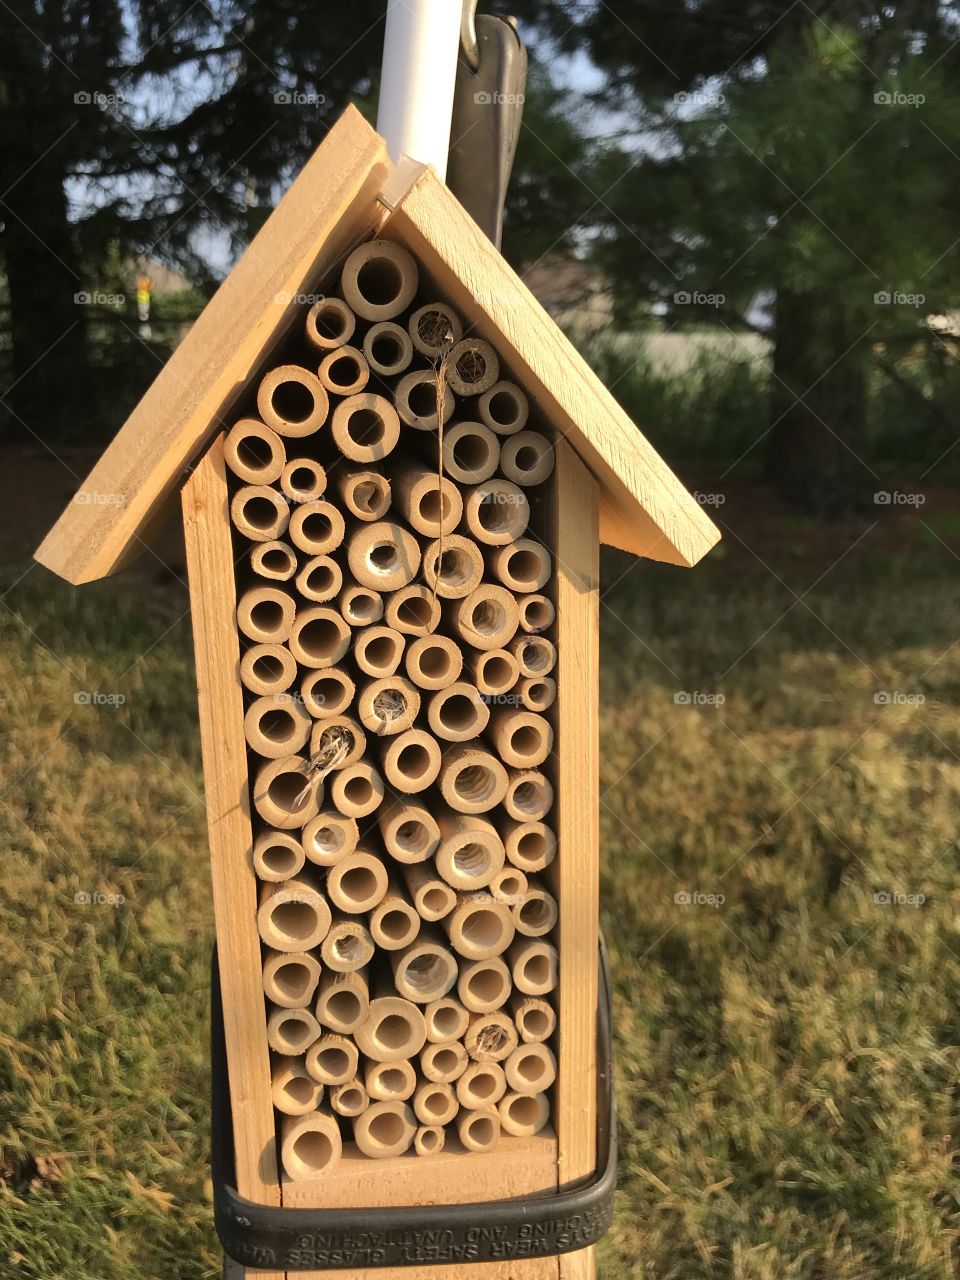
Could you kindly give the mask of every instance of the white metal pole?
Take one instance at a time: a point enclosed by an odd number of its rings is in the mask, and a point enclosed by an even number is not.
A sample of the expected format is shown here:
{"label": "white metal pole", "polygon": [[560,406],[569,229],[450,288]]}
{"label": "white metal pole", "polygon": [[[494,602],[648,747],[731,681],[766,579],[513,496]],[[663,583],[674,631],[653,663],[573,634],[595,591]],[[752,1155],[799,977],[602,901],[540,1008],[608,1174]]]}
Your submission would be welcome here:
{"label": "white metal pole", "polygon": [[404,155],[433,166],[441,178],[445,178],[461,23],[461,0],[389,0],[386,21],[377,130],[386,140],[391,158],[396,162]]}

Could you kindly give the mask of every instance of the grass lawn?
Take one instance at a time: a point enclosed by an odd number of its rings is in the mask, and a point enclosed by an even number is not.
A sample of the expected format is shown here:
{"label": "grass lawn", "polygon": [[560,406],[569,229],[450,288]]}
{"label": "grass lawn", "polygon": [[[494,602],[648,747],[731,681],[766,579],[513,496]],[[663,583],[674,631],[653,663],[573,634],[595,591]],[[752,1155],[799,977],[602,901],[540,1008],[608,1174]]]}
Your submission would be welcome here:
{"label": "grass lawn", "polygon": [[[738,1280],[922,1280],[955,1275],[958,1226],[955,1125],[960,1035],[960,889],[957,818],[960,795],[960,609],[956,494],[936,494],[919,513],[895,510],[827,530],[766,512],[761,493],[745,489],[720,508],[725,549],[692,573],[605,555],[602,669],[603,915],[615,979],[621,1164],[615,1226],[601,1247],[602,1280],[734,1277]],[[0,1276],[47,1280],[192,1280],[218,1271],[207,1164],[207,989],[211,929],[199,751],[182,561],[173,547],[170,570],[148,555],[128,576],[75,593],[26,563],[22,546],[6,555],[0,614],[0,938]]]}

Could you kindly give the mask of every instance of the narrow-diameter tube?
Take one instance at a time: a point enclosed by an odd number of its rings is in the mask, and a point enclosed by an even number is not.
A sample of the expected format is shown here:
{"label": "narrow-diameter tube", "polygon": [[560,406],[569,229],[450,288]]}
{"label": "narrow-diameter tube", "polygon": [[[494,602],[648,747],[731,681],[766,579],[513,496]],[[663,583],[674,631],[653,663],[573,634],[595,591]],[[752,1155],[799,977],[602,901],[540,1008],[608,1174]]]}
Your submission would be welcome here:
{"label": "narrow-diameter tube", "polygon": [[[482,422],[500,436],[514,436],[525,426],[529,413],[529,403],[527,397],[520,387],[509,381],[505,380],[496,383],[483,393],[478,403],[478,409]],[[504,448],[508,442],[504,440]]]}

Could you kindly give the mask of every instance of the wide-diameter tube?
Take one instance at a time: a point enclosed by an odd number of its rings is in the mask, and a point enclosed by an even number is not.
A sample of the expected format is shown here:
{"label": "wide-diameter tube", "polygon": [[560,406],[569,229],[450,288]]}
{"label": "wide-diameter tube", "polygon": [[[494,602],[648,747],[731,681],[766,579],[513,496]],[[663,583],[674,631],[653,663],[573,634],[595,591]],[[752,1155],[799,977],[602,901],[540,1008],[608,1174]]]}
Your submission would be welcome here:
{"label": "wide-diameter tube", "polygon": [[492,477],[497,470],[500,453],[500,443],[495,434],[484,424],[475,422],[460,422],[445,429],[442,451],[444,470],[453,480],[465,485],[474,485]]}
{"label": "wide-diameter tube", "polygon": [[293,512],[289,525],[289,536],[292,543],[300,550],[311,556],[325,555],[337,549],[343,541],[345,526],[342,514],[333,503],[321,499],[304,503]]}
{"label": "wide-diameter tube", "polygon": [[441,613],[439,604],[432,591],[421,584],[411,584],[387,596],[385,603],[385,620],[387,625],[405,635],[423,637],[433,632],[440,623]]}
{"label": "wide-diameter tube", "polygon": [[488,1111],[475,1110],[462,1112],[456,1119],[458,1139],[467,1151],[480,1152],[489,1152],[494,1150],[498,1144],[500,1132],[500,1121],[498,1113],[494,1108]]}
{"label": "wide-diameter tube", "polygon": [[424,1008],[424,1014],[427,1036],[429,1041],[436,1044],[447,1044],[461,1040],[467,1029],[469,1022],[469,1012],[455,999],[449,995],[431,1002]]}
{"label": "wide-diameter tube", "polygon": [[284,1117],[281,1126],[281,1162],[285,1173],[292,1181],[301,1182],[321,1178],[331,1172],[339,1162],[342,1154],[342,1143],[338,1123],[334,1116],[319,1111],[297,1117]]}
{"label": "wide-diameter tube", "polygon": [[556,1058],[548,1046],[542,1043],[519,1045],[504,1062],[504,1069],[509,1089],[525,1094],[535,1094],[544,1092],[555,1082],[557,1073]]}
{"label": "wide-diameter tube", "polygon": [[325,667],[311,670],[305,675],[301,684],[301,695],[304,707],[313,718],[323,720],[344,715],[352,703],[355,691],[354,680],[340,667]]}
{"label": "wide-diameter tube", "polygon": [[394,504],[413,529],[430,538],[452,533],[460,522],[463,510],[462,498],[456,486],[447,478],[438,474],[438,470],[409,464],[399,464],[394,471],[393,482]]}
{"label": "wide-diameter tube", "polygon": [[400,245],[388,240],[376,239],[362,244],[352,251],[345,261],[341,277],[341,288],[345,299],[358,317],[376,322],[391,320],[405,310],[412,302],[418,288],[419,276],[416,261],[410,253]]}
{"label": "wide-diameter tube", "polygon": [[436,820],[426,807],[414,801],[394,795],[385,800],[378,816],[379,827],[387,852],[400,863],[409,864],[422,862],[432,856],[439,844],[440,834]]}
{"label": "wide-diameter tube", "polygon": [[244,592],[238,601],[237,620],[239,629],[246,638],[256,643],[269,644],[281,644],[289,637],[296,613],[294,598],[285,591],[275,587],[255,587]]}
{"label": "wide-diameter tube", "polygon": [[335,773],[329,784],[330,797],[339,812],[356,819],[365,817],[378,808],[384,793],[383,779],[377,770],[365,760],[346,766]]}
{"label": "wide-diameter tube", "polygon": [[443,1150],[445,1143],[445,1129],[439,1125],[419,1125],[414,1138],[414,1149],[416,1154],[424,1157],[437,1154]]}
{"label": "wide-diameter tube", "polygon": [[363,339],[363,351],[371,370],[384,377],[393,377],[409,368],[413,358],[413,345],[407,331],[399,325],[391,321],[382,321],[371,326]]}
{"label": "wide-diameter tube", "polygon": [[422,306],[413,312],[408,322],[408,331],[413,344],[417,351],[432,361],[439,359],[462,337],[463,327],[459,316],[446,303],[434,302]]}
{"label": "wide-diameter tube", "polygon": [[503,867],[505,858],[504,844],[493,824],[481,817],[446,813],[438,817],[441,840],[435,859],[437,870],[445,881],[458,891],[469,891],[485,888]]}
{"label": "wide-diameter tube", "polygon": [[283,1056],[274,1059],[271,1075],[271,1096],[274,1107],[283,1115],[294,1116],[308,1114],[317,1110],[323,1098],[324,1086],[312,1079],[306,1070],[302,1058]]}
{"label": "wide-diameter tube", "polygon": [[317,1021],[309,1011],[304,1009],[276,1008],[270,1011],[267,1021],[267,1037],[269,1045],[275,1052],[289,1056],[297,1056],[305,1053],[312,1043],[319,1037],[321,1029]]}
{"label": "wide-diameter tube", "polygon": [[378,472],[370,470],[336,472],[337,488],[344,506],[357,519],[366,522],[370,522],[382,519],[391,505],[391,488],[389,480]]}
{"label": "wide-diameter tube", "polygon": [[549,581],[552,571],[551,557],[543,544],[530,538],[521,538],[514,542],[498,547],[488,553],[488,563],[492,571],[504,586],[516,593],[537,593]]}
{"label": "wide-diameter tube", "polygon": [[464,1044],[471,1059],[477,1063],[504,1062],[518,1045],[518,1034],[512,1019],[506,1014],[500,1011],[490,1013],[473,1015],[464,1038]]}
{"label": "wide-diameter tube", "polygon": [[463,656],[459,647],[449,637],[433,634],[413,641],[405,651],[404,664],[408,675],[414,684],[425,690],[435,690],[445,688],[459,679],[463,664]]}
{"label": "wide-diameter tube", "polygon": [[275,540],[264,542],[257,542],[250,548],[249,563],[252,571],[260,577],[274,581],[287,581],[296,574],[297,560],[294,551],[282,541]]}
{"label": "wide-diameter tube", "polygon": [[255,542],[269,542],[279,539],[287,529],[290,517],[289,505],[282,495],[267,485],[246,485],[238,490],[231,501],[230,516],[233,524],[242,535]]}
{"label": "wide-diameter tube", "polygon": [[322,974],[314,1012],[321,1026],[343,1034],[353,1033],[365,1020],[368,1014],[370,1001],[365,971],[344,972],[327,971]]}
{"label": "wide-diameter tube", "polygon": [[265,995],[276,1005],[286,1008],[307,1008],[315,994],[321,974],[321,966],[314,956],[306,952],[298,953],[278,952],[268,948],[264,953],[263,964],[263,987]]}
{"label": "wide-diameter tube", "polygon": [[391,952],[390,959],[396,991],[404,998],[419,1004],[427,1004],[447,994],[457,982],[458,970],[457,961],[450,951],[443,936],[427,925],[422,928],[416,940],[402,950]]}
{"label": "wide-diameter tube", "polygon": [[491,895],[482,892],[458,894],[456,908],[443,918],[443,926],[455,951],[466,959],[477,960],[499,955],[508,949],[514,937],[515,925],[509,909],[503,904],[496,902]]}
{"label": "wide-diameter tube", "polygon": [[345,913],[356,915],[372,911],[386,894],[388,887],[388,874],[382,860],[375,855],[360,849],[340,861],[329,870],[326,883],[327,893],[331,901]]}
{"label": "wide-diameter tube", "polygon": [[[448,385],[442,384],[442,395],[438,391],[438,375],[435,371],[419,369],[405,374],[399,379],[394,392],[394,403],[398,416],[405,426],[422,431],[435,431],[442,420],[445,424],[454,411],[455,401]],[[441,413],[438,418],[438,399]]]}
{"label": "wide-diameter tube", "polygon": [[456,1116],[459,1110],[459,1104],[451,1084],[429,1081],[420,1085],[414,1093],[412,1103],[415,1114],[422,1124],[444,1125],[451,1122]]}
{"label": "wide-diameter tube", "polygon": [[496,1061],[470,1062],[456,1082],[455,1091],[462,1107],[467,1110],[480,1111],[496,1105],[504,1095],[507,1087],[503,1068]]}
{"label": "wide-diameter tube", "polygon": [[285,646],[278,644],[256,644],[244,653],[240,663],[240,679],[245,688],[255,695],[267,695],[284,692],[289,689],[297,675],[297,663]]}
{"label": "wide-diameter tube", "polygon": [[332,918],[330,907],[322,894],[305,880],[294,878],[283,884],[265,883],[261,888],[257,918],[258,931],[264,943],[276,952],[306,952],[319,945],[329,930]]}
{"label": "wide-diameter tube", "polygon": [[529,403],[526,395],[519,386],[512,382],[505,380],[495,383],[482,394],[478,403],[478,409],[482,422],[493,431],[502,436],[512,436],[521,431],[525,425],[529,414]]}
{"label": "wide-diameter tube", "polygon": [[403,654],[405,642],[401,634],[386,626],[372,626],[355,637],[353,654],[354,660],[361,671],[377,680],[392,677],[398,668]]}
{"label": "wide-diameter tube", "polygon": [[309,606],[298,611],[291,628],[288,645],[289,649],[300,665],[314,669],[332,667],[345,655],[350,645],[351,635],[350,628],[337,610],[326,606]]}
{"label": "wide-diameter tube", "polygon": [[520,1137],[532,1137],[541,1131],[547,1124],[550,1114],[549,1102],[544,1094],[523,1094],[510,1091],[498,1104],[498,1112],[502,1131],[508,1135]]}
{"label": "wide-diameter tube", "polygon": [[347,545],[348,562],[351,572],[358,583],[378,591],[395,591],[409,584],[419,571],[421,559],[420,545],[409,531],[391,521],[378,521],[354,529]]}
{"label": "wide-diameter tube", "polygon": [[287,462],[281,475],[280,485],[283,492],[293,503],[306,503],[320,499],[327,487],[327,476],[324,468],[317,460],[307,457],[296,457]]}
{"label": "wide-diameter tube", "polygon": [[256,699],[248,708],[244,717],[244,734],[248,744],[254,752],[266,758],[277,759],[298,753],[306,743],[312,727],[312,719],[299,699],[287,692],[267,695]]}
{"label": "wide-diameter tube", "polygon": [[496,382],[499,376],[499,362],[493,347],[486,341],[473,337],[462,338],[452,347],[447,359],[447,379],[451,388],[457,395],[466,396],[480,395],[489,390]]}
{"label": "wide-diameter tube", "polygon": [[448,805],[457,812],[472,814],[487,812],[502,801],[507,791],[508,781],[506,770],[499,760],[489,752],[469,745],[451,747],[446,751],[440,771],[440,790]]}
{"label": "wide-diameter tube", "polygon": [[303,868],[305,856],[301,843],[292,833],[268,830],[260,834],[254,842],[252,856],[254,871],[262,881],[281,882],[296,876]]}
{"label": "wide-diameter tube", "polygon": [[370,1060],[381,1062],[394,1062],[415,1057],[426,1043],[426,1030],[422,1012],[413,1002],[399,997],[381,996],[371,1001],[366,1020],[355,1029],[354,1035],[358,1047]]}
{"label": "wide-diameter tube", "polygon": [[317,603],[325,603],[337,595],[341,590],[343,578],[342,569],[331,556],[325,554],[310,557],[296,576],[296,586],[302,598]]}
{"label": "wide-diameter tube", "polygon": [[373,1102],[353,1123],[354,1139],[358,1148],[366,1155],[376,1159],[401,1155],[411,1147],[417,1130],[416,1116],[408,1103],[396,1102]]}
{"label": "wide-diameter tube", "polygon": [[479,586],[464,599],[451,606],[451,625],[463,641],[477,649],[488,650],[504,648],[515,634],[518,624],[518,608],[513,595],[502,586],[485,583]]}
{"label": "wide-diameter tube", "polygon": [[357,846],[359,835],[356,820],[325,809],[303,827],[302,843],[306,858],[316,865],[330,867],[351,854]]}
{"label": "wide-diameter tube", "polygon": [[515,992],[510,1001],[509,1007],[517,1027],[521,1042],[526,1043],[543,1043],[555,1032],[557,1020],[555,1011],[548,1001],[544,999]]}
{"label": "wide-diameter tube", "polygon": [[367,730],[380,736],[389,736],[402,732],[411,727],[420,709],[421,700],[419,692],[412,682],[401,676],[392,675],[371,682],[362,691],[358,700],[357,713],[361,722]]}
{"label": "wide-diameter tube", "polygon": [[329,1091],[331,1109],[338,1115],[350,1118],[356,1117],[364,1112],[370,1104],[368,1095],[362,1084],[356,1079],[333,1087]]}
{"label": "wide-diameter tube", "polygon": [[459,534],[452,534],[431,542],[424,548],[422,565],[424,578],[430,588],[439,596],[446,599],[461,599],[467,596],[480,585],[484,567],[483,556],[476,542]]}
{"label": "wide-diameter tube", "polygon": [[265,823],[281,830],[294,830],[302,827],[318,813],[323,797],[323,782],[310,771],[308,761],[301,756],[291,756],[278,760],[269,761],[256,771],[252,792],[254,807]]}
{"label": "wide-diameter tube", "polygon": [[503,697],[512,689],[519,677],[519,667],[514,656],[504,649],[485,650],[472,656],[470,664],[470,672],[476,686],[481,694],[494,698]]}
{"label": "wide-diameter tube", "polygon": [[257,408],[264,423],[280,436],[299,438],[315,433],[326,421],[329,405],[327,393],[316,376],[305,368],[291,364],[277,367],[266,374],[259,386],[257,394]]}
{"label": "wide-diameter tube", "polygon": [[391,880],[387,893],[369,916],[369,931],[377,946],[386,951],[399,951],[415,942],[421,927],[421,918],[406,897],[398,882]]}
{"label": "wide-diameter tube", "polygon": [[546,595],[535,593],[522,597],[518,602],[521,630],[529,634],[538,634],[549,628],[554,622],[556,614],[555,608],[552,602]]}
{"label": "wide-diameter tube", "polygon": [[511,992],[512,985],[509,968],[500,957],[492,957],[483,960],[469,961],[461,965],[457,987],[457,991],[461,1001],[470,1012],[483,1013],[495,1011],[505,1004]]}
{"label": "wide-diameter tube", "polygon": [[334,410],[331,421],[331,432],[335,443],[345,457],[355,462],[370,463],[382,460],[392,452],[399,440],[400,422],[396,409],[385,397],[372,392],[361,392],[344,398]]}
{"label": "wide-diameter tube", "polygon": [[511,481],[499,478],[491,478],[480,483],[470,490],[464,505],[464,517],[469,532],[477,541],[491,546],[504,545],[514,542],[522,536],[528,526],[530,515],[529,502],[523,490]]}
{"label": "wide-diameter tube", "polygon": [[305,1067],[313,1079],[326,1085],[336,1085],[346,1083],[355,1077],[359,1063],[359,1054],[356,1046],[351,1040],[340,1034],[329,1033],[322,1036],[310,1046],[306,1053]]}
{"label": "wide-diameter tube", "polygon": [[306,316],[305,325],[305,333],[309,342],[319,350],[328,351],[342,346],[350,341],[356,326],[356,317],[347,304],[339,297],[329,296],[320,299],[312,305]]}
{"label": "wide-diameter tube", "polygon": [[377,1101],[403,1102],[412,1097],[417,1085],[417,1074],[413,1065],[408,1059],[389,1062],[366,1062],[364,1066],[364,1080],[366,1089],[371,1099]]}
{"label": "wide-diameter tube", "polygon": [[456,895],[453,889],[432,872],[429,866],[423,863],[403,864],[401,871],[405,883],[416,910],[422,919],[433,922],[441,919],[452,911],[456,905]]}
{"label": "wide-diameter tube", "polygon": [[371,373],[365,356],[356,348],[346,344],[324,355],[317,372],[319,380],[327,391],[342,396],[349,396],[361,392],[367,384]]}
{"label": "wide-diameter tube", "polygon": [[438,737],[447,741],[463,742],[480,736],[490,719],[490,709],[475,686],[464,682],[456,682],[432,694],[428,703],[427,718],[431,731]]}
{"label": "wide-diameter tube", "polygon": [[416,794],[431,786],[440,772],[442,759],[439,745],[433,737],[422,730],[409,729],[383,743],[381,759],[384,773],[389,784],[394,790],[407,794]]}
{"label": "wide-diameter tube", "polygon": [[488,733],[500,757],[510,766],[525,769],[535,768],[546,760],[553,748],[553,731],[548,719],[527,711],[498,708],[492,714]]}
{"label": "wide-diameter tube", "polygon": [[239,420],[225,437],[223,447],[224,461],[233,474],[246,483],[254,485],[269,485],[280,477],[285,461],[285,449],[282,441],[276,433],[256,419],[247,418]]}
{"label": "wide-diameter tube", "polygon": [[554,793],[552,785],[542,772],[535,770],[511,770],[509,776],[508,784],[503,800],[505,810],[510,817],[517,821],[540,821],[546,817],[553,805]]}
{"label": "wide-diameter tube", "polygon": [[544,939],[518,938],[508,950],[507,959],[510,966],[514,987],[523,995],[544,996],[555,989],[558,980],[559,960],[556,949]]}
{"label": "wide-diameter tube", "polygon": [[469,1059],[464,1046],[458,1042],[428,1043],[420,1054],[420,1068],[425,1079],[433,1082],[450,1084],[457,1080],[467,1067]]}
{"label": "wide-diameter tube", "polygon": [[527,937],[540,937],[549,933],[558,920],[558,905],[554,896],[539,886],[531,885],[521,901],[513,906],[512,910],[517,932]]}
{"label": "wide-diameter tube", "polygon": [[359,920],[337,914],[321,946],[321,957],[326,968],[338,972],[352,972],[363,968],[372,959],[374,952],[374,942],[366,926]]}
{"label": "wide-diameter tube", "polygon": [[556,855],[557,842],[554,831],[542,821],[511,821],[503,827],[503,836],[507,860],[527,874],[543,870],[552,863]]}

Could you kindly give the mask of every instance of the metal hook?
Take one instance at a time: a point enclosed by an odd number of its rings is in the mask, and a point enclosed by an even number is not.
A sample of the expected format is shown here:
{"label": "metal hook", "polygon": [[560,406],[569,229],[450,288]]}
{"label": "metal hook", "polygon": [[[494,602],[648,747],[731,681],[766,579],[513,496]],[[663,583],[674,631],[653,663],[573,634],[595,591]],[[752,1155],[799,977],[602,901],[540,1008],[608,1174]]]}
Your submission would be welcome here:
{"label": "metal hook", "polygon": [[461,19],[461,32],[460,41],[463,57],[472,72],[476,73],[480,66],[480,52],[476,28],[476,16],[478,5],[478,0],[463,0]]}

